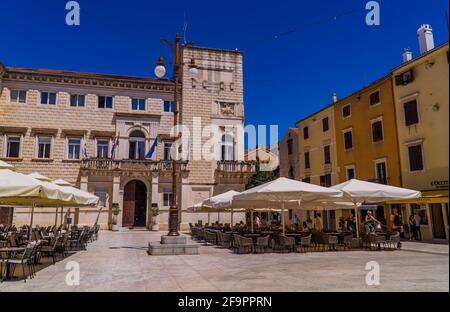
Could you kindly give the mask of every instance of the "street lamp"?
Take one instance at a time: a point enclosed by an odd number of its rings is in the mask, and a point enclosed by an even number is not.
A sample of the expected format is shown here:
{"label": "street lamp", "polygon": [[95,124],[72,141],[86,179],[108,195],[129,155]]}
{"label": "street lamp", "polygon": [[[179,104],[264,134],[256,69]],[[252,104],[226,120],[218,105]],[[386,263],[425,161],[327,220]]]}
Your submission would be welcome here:
{"label": "street lamp", "polygon": [[[174,127],[176,130],[179,123],[178,119],[179,85],[181,72],[179,68],[183,65],[180,44],[180,38],[178,34],[175,35],[175,44],[167,40],[161,40],[161,42],[167,45],[172,51],[174,55],[173,67],[174,83]],[[169,231],[168,236],[179,236],[178,227],[178,215],[177,192],[178,165],[175,157],[172,161],[172,196],[171,205],[169,211]],[[162,78],[166,75],[166,70],[162,56],[159,56],[155,70],[155,74],[158,78]],[[194,60],[192,58],[189,67],[189,74],[192,79],[198,76],[198,70]],[[174,136],[174,140],[181,138],[181,132]]]}

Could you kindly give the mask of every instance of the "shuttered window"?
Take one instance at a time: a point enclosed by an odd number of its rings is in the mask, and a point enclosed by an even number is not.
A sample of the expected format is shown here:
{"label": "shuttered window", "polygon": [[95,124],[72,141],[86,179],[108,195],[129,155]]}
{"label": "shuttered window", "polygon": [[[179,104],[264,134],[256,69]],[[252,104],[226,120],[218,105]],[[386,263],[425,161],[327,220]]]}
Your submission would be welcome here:
{"label": "shuttered window", "polygon": [[382,121],[380,120],[372,123],[372,134],[373,142],[378,142],[383,140],[383,130]]}
{"label": "shuttered window", "polygon": [[413,100],[408,102],[404,103],[404,107],[405,123],[406,126],[410,126],[418,123],[419,122],[418,109],[417,104],[417,100]]}
{"label": "shuttered window", "polygon": [[344,145],[346,150],[353,148],[352,133],[352,131],[348,131],[344,133]]}
{"label": "shuttered window", "polygon": [[331,163],[330,146],[328,145],[329,146],[324,146],[324,160],[325,164],[329,164]]}
{"label": "shuttered window", "polygon": [[329,119],[328,117],[324,117],[326,118],[322,119],[323,132],[327,132],[329,129]]}
{"label": "shuttered window", "polygon": [[418,145],[409,146],[408,149],[409,157],[410,171],[419,171],[423,170],[423,160],[422,151],[422,147],[420,144]]}
{"label": "shuttered window", "polygon": [[305,152],[304,154],[305,164],[305,169],[309,169],[310,167],[310,156],[309,152]]}
{"label": "shuttered window", "polygon": [[309,129],[308,127],[304,127],[303,130],[303,135],[305,140],[309,138]]}

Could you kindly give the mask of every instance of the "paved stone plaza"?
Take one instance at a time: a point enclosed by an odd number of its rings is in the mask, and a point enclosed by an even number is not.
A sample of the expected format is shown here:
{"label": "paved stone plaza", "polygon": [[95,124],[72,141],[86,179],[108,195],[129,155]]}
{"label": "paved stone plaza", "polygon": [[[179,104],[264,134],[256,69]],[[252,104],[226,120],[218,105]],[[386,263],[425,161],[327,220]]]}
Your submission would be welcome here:
{"label": "paved stone plaza", "polygon": [[[36,278],[26,281],[4,282],[0,284],[0,292],[9,291],[150,291],[253,291],[374,291],[449,291],[449,264],[448,245],[440,245],[406,242],[402,251],[390,251],[370,252],[366,251],[324,252],[301,254],[234,255],[229,250],[201,246],[199,256],[147,256],[147,246],[149,241],[158,241],[161,234],[142,231],[132,231],[123,233],[109,232],[101,232],[99,240],[88,245],[88,251],[82,251],[67,258],[38,272]],[[378,261],[381,267],[381,286],[365,286],[365,266],[368,261]],[[81,277],[80,286],[67,286],[65,281],[67,272],[65,268],[69,261],[76,261],[80,264]]]}

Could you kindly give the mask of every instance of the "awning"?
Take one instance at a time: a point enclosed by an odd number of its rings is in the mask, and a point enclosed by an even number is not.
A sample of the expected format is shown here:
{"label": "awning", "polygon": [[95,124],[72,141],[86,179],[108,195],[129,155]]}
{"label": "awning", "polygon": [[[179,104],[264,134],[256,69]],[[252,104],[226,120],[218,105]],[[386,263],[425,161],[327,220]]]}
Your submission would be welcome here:
{"label": "awning", "polygon": [[429,204],[438,203],[449,203],[449,191],[447,190],[435,190],[431,191],[422,191],[422,196],[421,198],[405,200],[388,201],[386,204],[412,204],[417,203],[415,204],[431,203]]}

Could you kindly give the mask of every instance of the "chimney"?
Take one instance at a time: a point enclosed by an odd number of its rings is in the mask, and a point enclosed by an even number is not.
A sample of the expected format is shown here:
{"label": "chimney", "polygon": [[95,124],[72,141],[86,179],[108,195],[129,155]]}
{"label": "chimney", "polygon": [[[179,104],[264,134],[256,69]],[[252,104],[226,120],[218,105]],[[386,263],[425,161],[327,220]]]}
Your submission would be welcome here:
{"label": "chimney", "polygon": [[423,54],[431,50],[435,47],[433,34],[431,25],[427,24],[423,24],[417,31],[418,35],[419,45],[420,50],[420,54]]}
{"label": "chimney", "polygon": [[404,51],[402,55],[403,59],[403,63],[404,63],[408,62],[412,60],[412,52],[407,48],[405,49],[404,50]]}
{"label": "chimney", "polygon": [[332,95],[332,102],[335,103],[337,102],[337,95],[338,94],[334,93]]}

